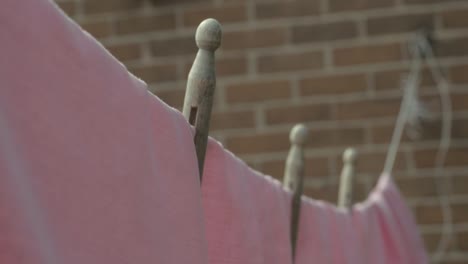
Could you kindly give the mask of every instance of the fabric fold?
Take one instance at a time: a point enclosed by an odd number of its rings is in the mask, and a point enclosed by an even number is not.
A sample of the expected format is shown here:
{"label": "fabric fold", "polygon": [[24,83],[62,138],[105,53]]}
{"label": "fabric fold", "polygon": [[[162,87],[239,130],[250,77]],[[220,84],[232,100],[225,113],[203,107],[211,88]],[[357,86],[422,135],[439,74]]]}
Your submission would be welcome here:
{"label": "fabric fold", "polygon": [[86,263],[90,264],[115,263],[207,263],[207,253],[196,159],[191,128],[180,114],[149,93],[145,84],[132,75],[95,40],[61,12],[52,1],[44,0],[4,0],[0,13],[0,101],[0,263],[25,264]]}
{"label": "fabric fold", "polygon": [[203,204],[205,215],[209,262],[214,264],[233,263],[258,264],[284,264],[291,263],[291,256],[289,236],[289,224],[291,195],[284,190],[279,182],[261,174],[253,170],[214,140],[209,140],[205,165],[205,169],[202,186]]}
{"label": "fabric fold", "polygon": [[[316,201],[304,197],[302,205],[299,236],[296,255],[296,264],[316,263],[383,264],[427,264],[428,260],[423,243],[413,216],[390,175],[383,174],[366,201],[355,205],[350,211],[340,209],[328,203]],[[317,221],[321,215],[327,215],[327,223]],[[328,255],[323,252],[330,252]]]}

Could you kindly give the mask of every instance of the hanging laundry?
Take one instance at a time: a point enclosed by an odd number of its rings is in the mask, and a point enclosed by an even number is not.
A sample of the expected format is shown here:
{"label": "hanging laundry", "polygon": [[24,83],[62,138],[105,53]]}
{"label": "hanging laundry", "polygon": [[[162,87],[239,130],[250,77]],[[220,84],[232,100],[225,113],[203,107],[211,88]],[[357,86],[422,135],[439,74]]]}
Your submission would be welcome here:
{"label": "hanging laundry", "polygon": [[182,115],[148,93],[144,83],[133,76],[97,42],[69,19],[50,0],[4,0],[0,9],[0,256],[0,264],[80,264],[207,263],[207,251],[202,214],[198,172],[192,132]]}
{"label": "hanging laundry", "polygon": [[284,191],[280,183],[272,178],[262,175],[252,170],[243,162],[227,151],[217,142],[210,140],[208,146],[202,188],[203,204],[205,215],[209,263],[214,264],[234,263],[253,264],[286,264],[291,263],[291,254],[289,236],[291,195]]}
{"label": "hanging laundry", "polygon": [[356,205],[349,211],[337,208],[329,203],[305,198],[302,205],[296,256],[296,264],[324,263],[341,264],[345,263],[354,264],[427,264],[428,260],[418,229],[411,212],[405,203],[391,176],[383,173],[377,185],[366,201]]}

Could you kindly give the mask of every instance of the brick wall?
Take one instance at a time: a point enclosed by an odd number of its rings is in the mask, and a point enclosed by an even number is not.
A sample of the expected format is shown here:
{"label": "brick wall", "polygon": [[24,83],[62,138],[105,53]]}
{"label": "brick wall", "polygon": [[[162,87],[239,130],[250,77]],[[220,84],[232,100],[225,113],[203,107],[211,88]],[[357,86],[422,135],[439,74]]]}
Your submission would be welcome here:
{"label": "brick wall", "polygon": [[[217,54],[218,84],[212,124],[212,134],[253,167],[278,178],[282,177],[285,158],[289,147],[288,132],[296,122],[306,122],[311,128],[310,143],[307,152],[306,194],[315,198],[336,202],[338,177],[341,166],[341,154],[346,146],[355,146],[360,152],[357,188],[359,198],[364,199],[382,170],[385,156],[401,98],[400,83],[409,66],[406,44],[414,31],[423,28],[434,30],[436,52],[452,83],[454,116],[453,147],[448,155],[444,176],[455,184],[451,197],[456,234],[445,263],[468,263],[468,0],[256,0],[58,0],[61,7],[88,31],[96,37],[135,74],[149,83],[152,91],[169,104],[180,109],[182,104],[186,77],[196,51],[193,36],[198,23],[208,17],[214,17],[223,24],[224,32],[222,48]],[[440,119],[436,118],[425,124],[422,137],[417,140],[404,139],[399,151],[395,172],[396,179],[416,215],[429,250],[434,249],[440,235],[441,213],[438,203],[434,178],[434,156],[437,149],[440,126]],[[421,94],[437,114],[437,98],[431,76],[425,72]]]}

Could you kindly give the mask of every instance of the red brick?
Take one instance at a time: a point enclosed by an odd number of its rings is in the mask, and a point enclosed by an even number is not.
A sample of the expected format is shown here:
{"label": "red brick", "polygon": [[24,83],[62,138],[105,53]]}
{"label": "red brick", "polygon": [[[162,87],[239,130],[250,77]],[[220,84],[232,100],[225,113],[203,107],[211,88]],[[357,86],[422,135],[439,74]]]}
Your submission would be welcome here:
{"label": "red brick", "polygon": [[341,129],[336,129],[331,132],[332,133],[334,137],[333,144],[332,146],[337,147],[343,147],[356,146],[364,144],[365,140],[365,132],[363,128],[339,128]]}
{"label": "red brick", "polygon": [[320,8],[319,1],[299,0],[294,1],[282,2],[273,2],[257,3],[255,7],[255,14],[256,18],[261,19],[268,19],[279,18],[290,17],[311,16],[316,15],[320,12]]}
{"label": "red brick", "polygon": [[342,103],[337,105],[337,119],[341,120],[358,119],[365,119],[396,116],[399,110],[400,100],[394,99],[371,99],[369,100],[356,102]]}
{"label": "red brick", "polygon": [[283,28],[271,28],[269,29],[261,29],[245,31],[228,31],[223,34],[223,38],[221,46],[223,50],[243,50],[248,49],[270,47],[279,46],[287,43],[287,31]]}
{"label": "red brick", "polygon": [[226,140],[226,145],[228,149],[232,151],[238,155],[243,154],[255,154],[262,153],[283,152],[288,151],[290,146],[288,133],[283,133],[256,134],[253,135],[239,136],[228,137]]}
{"label": "red brick", "polygon": [[[248,68],[247,63],[247,58],[245,54],[241,55],[226,57],[216,57],[215,63],[216,73],[216,77],[232,76],[239,75],[243,75],[247,74]],[[184,68],[184,72],[183,76],[188,76],[188,75],[193,64],[193,60],[185,63]]]}
{"label": "red brick", "polygon": [[56,1],[56,2],[61,9],[69,16],[73,16],[76,14],[76,10],[77,10],[75,2],[71,1]]}
{"label": "red brick", "polygon": [[372,45],[352,47],[340,48],[335,49],[334,54],[334,64],[340,66],[347,66],[357,64],[369,64],[382,63],[396,61],[401,60],[403,56],[400,44],[378,44],[376,45]]}
{"label": "red brick", "polygon": [[408,75],[409,71],[410,70],[407,69],[403,70],[394,70],[377,72],[372,76],[374,76],[375,90],[379,91],[388,90],[394,90],[401,89],[404,78]]}
{"label": "red brick", "polygon": [[133,10],[137,9],[142,7],[143,0],[98,0],[100,1],[92,0],[84,0],[83,3],[83,7],[85,12],[91,14],[97,13],[112,12],[119,12]]}
{"label": "red brick", "polygon": [[310,129],[309,136],[307,143],[307,148],[319,149],[320,148],[344,148],[350,146],[355,146],[360,145],[364,143],[364,138],[365,134],[363,128],[343,128],[338,130],[336,129]]}
{"label": "red brick", "polygon": [[191,55],[196,53],[198,49],[196,45],[195,40],[193,36],[189,37],[179,37],[167,39],[155,40],[151,42],[151,50],[153,55],[158,57],[175,56],[187,55]]}
{"label": "red brick", "polygon": [[452,93],[451,95],[452,105],[452,109],[455,111],[467,111],[468,109],[468,94],[458,93]]}
{"label": "red brick", "polygon": [[453,176],[452,179],[451,194],[454,195],[466,195],[468,183],[468,173],[464,172],[466,173],[461,172],[460,175]]}
{"label": "red brick", "polygon": [[209,3],[212,1],[206,0],[175,0],[177,1],[171,0],[150,0],[148,1],[154,5],[152,6],[159,7],[171,6],[180,5],[189,5],[201,3]]}
{"label": "red brick", "polygon": [[[356,178],[358,179],[354,181],[353,186],[353,202],[356,203],[358,203],[367,200],[370,193],[370,191],[366,184],[362,183],[364,182],[359,181],[359,178]],[[356,176],[359,177],[359,176],[360,175]]]}
{"label": "red brick", "polygon": [[338,131],[336,131],[332,129],[310,129],[309,136],[309,138],[307,142],[307,147],[310,148],[314,149],[325,148],[332,148],[337,146]]}
{"label": "red brick", "polygon": [[269,175],[278,180],[282,181],[284,176],[285,163],[284,165],[285,160],[273,160],[275,161],[271,161],[263,162],[261,165],[263,174]]}
{"label": "red brick", "polygon": [[247,9],[245,4],[239,4],[241,5],[229,6],[224,5],[220,7],[210,7],[202,9],[187,9],[183,14],[183,22],[185,26],[198,26],[204,19],[208,18],[212,18],[216,19],[223,25],[230,24],[228,23],[242,22],[247,20]]}
{"label": "red brick", "polygon": [[425,245],[426,250],[429,252],[433,252],[437,247],[440,240],[440,233],[431,233],[427,234],[422,234],[423,241]]}
{"label": "red brick", "polygon": [[142,55],[140,44],[136,43],[127,43],[123,44],[118,44],[105,47],[115,56],[115,57],[121,61],[126,61],[139,59],[143,56]]}
{"label": "red brick", "polygon": [[329,6],[330,11],[334,12],[335,11],[358,11],[377,8],[381,8],[390,7],[395,5],[395,1],[393,0],[349,0],[345,1],[341,0],[329,0]]}
{"label": "red brick", "polygon": [[[466,166],[468,159],[468,148],[464,148],[456,147],[453,142],[451,148],[450,148],[445,160],[444,167],[461,167]],[[417,168],[434,168],[436,165],[436,161],[437,149],[422,149],[414,151],[414,156],[415,164]]]}
{"label": "red brick", "polygon": [[404,0],[405,3],[410,4],[445,4],[449,2],[461,2],[466,0]]}
{"label": "red brick", "polygon": [[452,121],[452,138],[455,139],[468,139],[468,119],[466,118],[457,118]]}
{"label": "red brick", "polygon": [[[329,165],[328,158],[324,157],[318,157],[316,158],[307,158],[305,162],[306,167],[305,170],[305,177],[324,177],[329,175]],[[284,176],[285,166],[285,162],[287,155],[285,153],[285,158],[280,160],[275,160],[269,161],[262,163],[263,172],[269,175],[271,175],[275,178],[282,181]]]}
{"label": "red brick", "polygon": [[324,148],[331,148],[335,146],[336,146],[336,131],[330,130],[332,129],[310,129],[309,134],[309,136],[306,147],[309,148],[315,149]]}
{"label": "red brick", "polygon": [[255,119],[253,111],[247,110],[242,111],[218,112],[212,113],[212,121],[210,127],[211,131],[222,130],[232,129],[247,128],[255,128]]}
{"label": "red brick", "polygon": [[[466,231],[463,231],[457,232],[456,236],[457,242],[457,248],[462,252],[467,252],[468,250],[468,231],[464,230]],[[463,262],[458,262],[461,263]]]}
{"label": "red brick", "polygon": [[173,81],[177,80],[177,66],[174,64],[166,64],[162,65],[149,65],[134,67],[129,68],[130,71],[143,80],[148,83],[163,82]]}
{"label": "red brick", "polygon": [[430,225],[439,224],[443,223],[442,213],[441,209],[439,205],[421,205],[414,208],[413,207],[413,211],[417,220],[417,223],[421,225]]}
{"label": "red brick", "polygon": [[443,57],[456,57],[467,56],[468,54],[468,49],[466,48],[468,45],[468,38],[464,37],[465,38],[454,38],[440,39],[436,42],[434,47],[436,56]]}
{"label": "red brick", "polygon": [[291,92],[290,85],[289,81],[285,80],[273,80],[271,81],[252,81],[230,85],[226,87],[226,99],[228,103],[258,102],[266,100],[289,99]]}
{"label": "red brick", "polygon": [[468,9],[460,9],[462,10],[456,9],[458,10],[454,10],[446,11],[441,14],[443,27],[446,28],[452,29],[463,28],[468,27]]}
{"label": "red brick", "polygon": [[154,31],[167,30],[175,29],[175,14],[171,13],[166,14],[156,15],[137,15],[120,19],[116,23],[116,30],[118,34],[128,34],[145,33]]}
{"label": "red brick", "polygon": [[336,22],[324,24],[305,25],[295,26],[292,29],[292,42],[295,43],[320,42],[326,42],[330,41],[350,39],[354,38],[358,36],[358,31],[356,23],[352,21],[343,21],[341,22]]}
{"label": "red brick", "polygon": [[306,178],[317,177],[325,177],[330,175],[329,160],[329,158],[323,157],[317,157],[313,158],[306,158],[305,163],[305,167],[304,174]]}
{"label": "red brick", "polygon": [[[374,73],[375,86],[375,90],[379,91],[388,90],[400,90],[402,86],[404,79],[409,75],[409,69],[402,69],[400,70],[396,70],[382,71]],[[421,86],[425,87],[430,86],[434,86],[435,82],[432,75],[428,69],[424,69],[420,74],[421,80]]]}
{"label": "red brick", "polygon": [[[329,183],[322,186],[307,186],[304,190],[304,195],[312,198],[316,200],[321,200],[329,202],[333,204],[337,203],[339,185],[335,183]],[[353,198],[354,202],[357,202],[365,199],[368,193],[365,186],[361,183],[355,181],[354,186],[353,192],[354,196]]]}
{"label": "red brick", "polygon": [[[455,259],[450,259],[453,257],[446,257],[446,259],[441,263],[446,264],[466,264],[467,260],[465,257],[465,259],[461,258]],[[454,256],[453,258],[455,258]]]}
{"label": "red brick", "polygon": [[429,29],[429,30],[434,28],[434,16],[431,14],[413,14],[409,15],[401,15],[382,17],[372,18],[367,21],[367,26],[368,34],[373,35],[379,35],[396,33],[400,33],[415,32],[422,29]]}
{"label": "red brick", "polygon": [[321,104],[319,105],[305,105],[281,107],[277,107],[271,108],[266,110],[266,123],[270,125],[285,124],[292,124],[302,122],[312,122],[330,120],[331,118],[331,105]]}
{"label": "red brick", "polygon": [[235,3],[244,2],[242,3],[247,2],[248,2],[251,0],[224,0],[221,2],[228,4]]}
{"label": "red brick", "polygon": [[155,96],[156,95],[162,100],[169,105],[180,110],[182,109],[183,101],[184,101],[185,91],[184,89],[179,89],[173,88],[175,89],[158,91],[154,92]]}
{"label": "red brick", "polygon": [[[386,152],[377,151],[365,152],[359,151],[357,160],[356,165],[356,169],[357,175],[362,174],[371,174],[377,176],[381,174],[383,170],[384,165],[386,156]],[[394,166],[394,171],[407,170],[407,165],[404,153],[397,153],[396,160]],[[337,159],[339,165],[339,169],[343,167],[343,159],[341,154]]]}
{"label": "red brick", "polygon": [[456,146],[456,143],[453,143],[452,147],[449,151],[445,164],[446,167],[462,167],[466,166],[468,159],[468,148],[454,148],[453,146]]}
{"label": "red brick", "polygon": [[108,37],[112,35],[112,24],[108,21],[92,21],[90,22],[85,22],[81,23],[82,28],[88,32],[96,38],[103,38]]}
{"label": "red brick", "polygon": [[[248,165],[247,166],[258,172],[263,173],[262,171],[261,164],[259,164],[259,163],[255,161],[251,161],[246,159],[244,162]],[[224,143],[220,141],[222,144]]]}
{"label": "red brick", "polygon": [[300,81],[300,94],[306,96],[329,95],[334,95],[354,93],[365,92],[367,89],[367,82],[365,74],[347,74],[345,75],[330,75],[317,77],[305,78]]}
{"label": "red brick", "polygon": [[[406,129],[410,131],[407,132],[411,133],[411,129],[416,129],[417,135],[417,137],[412,139],[413,142],[417,141],[421,142],[422,141],[439,141],[441,137],[441,121],[439,118],[431,120],[426,120],[422,121],[419,128],[417,127],[412,127],[411,125],[407,125]],[[411,135],[412,134],[408,134],[408,138],[409,138],[408,142],[411,141],[410,137]]]}
{"label": "red brick", "polygon": [[458,84],[463,84],[468,83],[468,65],[457,65],[459,66],[454,66],[450,68],[449,72],[451,79],[452,82]]}
{"label": "red brick", "polygon": [[[439,141],[441,136],[441,122],[440,118],[434,118],[427,118],[426,120],[422,120],[420,124],[415,124],[418,126],[414,126],[410,124],[406,125],[405,130],[402,136],[402,142],[408,142]],[[382,143],[389,143],[395,127],[395,121],[385,125],[372,126],[372,131],[373,143],[381,144]],[[458,120],[453,120],[452,137],[455,138],[463,138],[462,134],[466,129],[463,123]],[[433,113],[437,113],[439,111],[435,111],[429,110]],[[418,133],[415,135],[411,134],[413,131]]]}
{"label": "red brick", "polygon": [[466,203],[458,203],[452,205],[453,219],[453,221],[455,224],[460,223],[468,223],[468,204]]}
{"label": "red brick", "polygon": [[318,69],[322,67],[324,63],[323,60],[323,56],[322,52],[316,51],[310,52],[283,52],[279,54],[275,54],[265,55],[259,56],[257,68],[258,72],[263,73],[281,72],[303,70],[309,70]]}
{"label": "red brick", "polygon": [[328,184],[319,187],[317,186],[308,186],[304,188],[304,195],[310,198],[312,198],[317,200],[328,201],[326,202],[336,203],[337,199],[338,191],[338,185],[336,184]]}
{"label": "red brick", "polygon": [[434,178],[430,177],[410,177],[406,176],[402,177],[396,179],[396,182],[400,190],[405,198],[414,197],[414,198],[429,197],[433,197],[437,195],[437,190]]}
{"label": "red brick", "polygon": [[247,73],[247,60],[246,56],[240,56],[242,55],[235,57],[227,57],[221,58],[216,60],[216,75],[219,76],[223,76],[242,75]]}
{"label": "red brick", "polygon": [[[438,246],[439,243],[441,238],[441,234],[442,233],[439,232],[435,233],[427,233],[422,236],[425,243],[426,249],[429,252],[434,252]],[[444,261],[440,263],[447,264],[463,264],[466,262],[461,262],[445,260]],[[451,252],[455,247],[455,241],[454,239],[451,241],[449,241],[448,248]]]}

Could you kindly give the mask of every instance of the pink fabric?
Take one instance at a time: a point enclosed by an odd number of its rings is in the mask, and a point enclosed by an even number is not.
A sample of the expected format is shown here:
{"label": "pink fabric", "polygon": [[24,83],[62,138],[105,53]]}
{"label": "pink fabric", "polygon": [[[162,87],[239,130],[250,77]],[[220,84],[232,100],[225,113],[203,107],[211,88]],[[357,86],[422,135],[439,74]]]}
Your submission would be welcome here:
{"label": "pink fabric", "polygon": [[330,204],[305,198],[301,210],[300,229],[296,255],[296,264],[323,263],[341,264],[346,263],[355,264],[426,264],[428,261],[423,244],[413,217],[392,179],[389,175],[382,175],[376,187],[365,202],[358,204],[350,211],[341,210]]}
{"label": "pink fabric", "polygon": [[207,263],[207,255],[196,157],[192,141],[192,132],[182,116],[148,93],[145,84],[134,77],[99,44],[59,11],[50,0],[2,0],[0,11],[0,260],[2,264],[80,264]]}
{"label": "pink fabric", "polygon": [[253,171],[243,162],[227,151],[217,142],[210,140],[208,146],[202,186],[203,204],[205,215],[209,263],[214,264],[286,264],[291,263],[291,255],[289,237],[289,221],[291,197],[282,188],[280,183],[270,178]]}
{"label": "pink fabric", "polygon": [[[132,263],[286,264],[291,263],[289,227],[291,197],[278,182],[254,171],[213,140],[209,141],[202,190],[200,194],[195,151],[193,146],[191,129],[180,114],[149,94],[144,83],[134,77],[93,39],[67,18],[48,0],[3,0],[0,12],[0,174],[0,263],[23,264],[79,264]],[[305,199],[302,205],[296,263],[387,263],[410,264],[427,263],[427,258],[413,218],[391,178],[383,174],[378,185],[365,203],[356,205],[351,212],[344,212],[327,203]]]}

